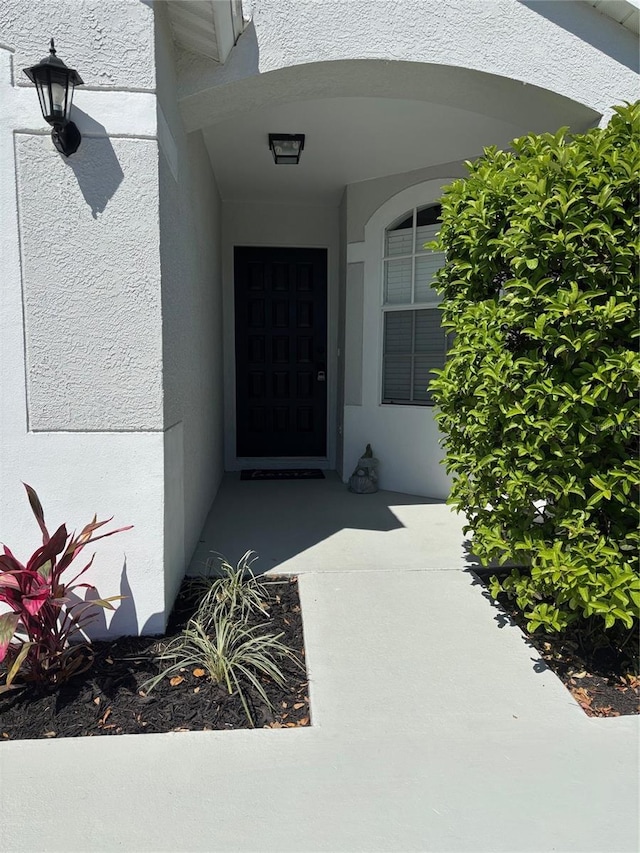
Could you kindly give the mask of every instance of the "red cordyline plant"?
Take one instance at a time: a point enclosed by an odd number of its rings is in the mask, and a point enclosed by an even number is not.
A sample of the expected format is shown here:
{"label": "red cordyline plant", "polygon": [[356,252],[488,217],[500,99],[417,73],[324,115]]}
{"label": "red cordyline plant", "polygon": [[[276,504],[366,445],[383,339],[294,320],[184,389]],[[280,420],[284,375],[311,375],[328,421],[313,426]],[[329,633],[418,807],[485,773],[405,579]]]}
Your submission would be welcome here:
{"label": "red cordyline plant", "polygon": [[17,560],[5,545],[0,556],[0,600],[10,607],[12,611],[0,615],[0,662],[6,666],[6,680],[0,687],[0,693],[17,686],[13,682],[19,671],[23,680],[46,684],[58,684],[90,666],[92,659],[87,652],[88,640],[83,628],[97,615],[90,611],[95,607],[114,610],[111,602],[122,599],[121,595],[84,601],[73,600],[72,595],[79,588],[96,589],[93,585],[77,581],[91,567],[95,554],[69,581],[62,576],[86,546],[100,539],[131,528],[127,526],[96,536],[92,535],[111,520],[97,521],[97,516],[78,533],[68,534],[64,523],[51,536],[47,529],[40,500],[32,487],[24,483],[32,510],[42,533],[43,543],[33,554],[25,566]]}

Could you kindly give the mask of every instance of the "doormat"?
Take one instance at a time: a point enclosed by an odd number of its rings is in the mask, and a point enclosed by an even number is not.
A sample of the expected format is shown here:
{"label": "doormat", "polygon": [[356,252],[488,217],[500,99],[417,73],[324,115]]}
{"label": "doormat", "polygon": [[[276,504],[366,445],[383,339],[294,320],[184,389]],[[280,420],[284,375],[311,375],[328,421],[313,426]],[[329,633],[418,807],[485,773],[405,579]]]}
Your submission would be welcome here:
{"label": "doormat", "polygon": [[311,468],[304,468],[300,469],[246,469],[241,471],[240,480],[296,480],[319,479],[324,479],[324,474],[322,470]]}

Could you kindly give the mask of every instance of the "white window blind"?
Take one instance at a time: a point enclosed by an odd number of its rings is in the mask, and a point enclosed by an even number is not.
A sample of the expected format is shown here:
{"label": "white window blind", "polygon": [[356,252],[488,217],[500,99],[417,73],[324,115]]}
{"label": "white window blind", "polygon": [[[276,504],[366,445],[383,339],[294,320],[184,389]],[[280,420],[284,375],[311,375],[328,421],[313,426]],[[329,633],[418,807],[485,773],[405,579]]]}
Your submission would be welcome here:
{"label": "white window blind", "polygon": [[424,244],[435,239],[439,228],[439,205],[415,209],[387,229],[385,236],[383,307],[384,321],[382,402],[432,406],[433,401],[429,391],[429,382],[433,377],[432,370],[442,368],[446,353],[447,339],[441,324],[441,312],[438,307],[439,297],[433,286],[436,272],[444,264],[444,255],[424,248]]}

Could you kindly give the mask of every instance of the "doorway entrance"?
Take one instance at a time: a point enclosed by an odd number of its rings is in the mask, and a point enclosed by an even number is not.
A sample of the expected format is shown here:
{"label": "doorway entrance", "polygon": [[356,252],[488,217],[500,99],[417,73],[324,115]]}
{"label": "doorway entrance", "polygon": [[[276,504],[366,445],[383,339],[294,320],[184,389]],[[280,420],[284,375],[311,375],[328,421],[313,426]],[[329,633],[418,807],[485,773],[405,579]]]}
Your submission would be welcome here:
{"label": "doorway entrance", "polygon": [[235,247],[234,258],[236,368],[237,455],[242,457],[326,457],[327,386],[327,252],[323,249]]}

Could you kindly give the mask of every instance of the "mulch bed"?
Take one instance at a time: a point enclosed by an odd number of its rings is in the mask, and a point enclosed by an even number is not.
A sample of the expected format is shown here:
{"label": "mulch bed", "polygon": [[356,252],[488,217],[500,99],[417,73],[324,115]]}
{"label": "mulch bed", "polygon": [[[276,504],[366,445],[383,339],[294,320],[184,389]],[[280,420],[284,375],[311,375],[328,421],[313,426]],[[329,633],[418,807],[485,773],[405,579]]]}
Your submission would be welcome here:
{"label": "mulch bed", "polygon": [[[225,688],[187,670],[176,679],[163,679],[148,696],[141,691],[141,684],[158,673],[152,657],[159,638],[141,637],[127,637],[112,641],[94,642],[93,647],[95,660],[91,669],[56,689],[40,689],[29,685],[0,697],[0,740],[52,738],[246,728],[250,727],[240,697],[229,694]],[[248,684],[244,689],[256,727],[276,728],[306,726],[310,724],[308,687],[304,658],[302,619],[296,579],[268,580],[270,631],[285,635],[280,639],[299,656],[300,667],[287,660],[279,661],[286,680],[284,689],[265,679],[263,686],[274,708],[270,709]],[[186,602],[183,588],[178,598],[165,635],[160,641],[166,642],[178,635],[193,611]]]}
{"label": "mulch bed", "polygon": [[[514,602],[502,593],[496,603],[520,628],[528,642],[572,694],[588,716],[597,717],[613,717],[640,714],[640,679],[638,673],[638,637],[631,638],[623,649],[613,643],[598,645],[597,641],[589,642],[575,630],[567,630],[558,634],[530,633],[527,629],[527,619]],[[482,573],[478,578],[486,586],[491,573]]]}

